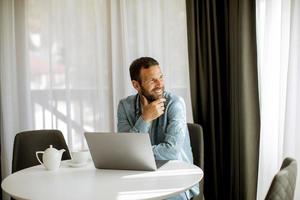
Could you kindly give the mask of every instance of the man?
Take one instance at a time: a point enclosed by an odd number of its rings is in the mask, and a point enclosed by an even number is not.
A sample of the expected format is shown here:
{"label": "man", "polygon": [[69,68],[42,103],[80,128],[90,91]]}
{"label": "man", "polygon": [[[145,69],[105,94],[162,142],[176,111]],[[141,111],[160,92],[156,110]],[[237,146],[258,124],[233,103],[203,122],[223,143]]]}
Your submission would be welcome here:
{"label": "man", "polygon": [[[132,62],[130,69],[130,73],[132,84],[137,92],[137,94],[128,97],[120,101],[118,107],[118,132],[126,132],[149,133],[154,154],[156,160],[181,160],[189,163],[193,163],[193,159],[191,149],[189,136],[186,121],[186,110],[184,100],[179,97],[164,91],[164,83],[163,76],[159,64],[155,59],[148,57],[141,57]],[[199,193],[199,188],[196,186],[191,189],[171,199],[190,199]]]}

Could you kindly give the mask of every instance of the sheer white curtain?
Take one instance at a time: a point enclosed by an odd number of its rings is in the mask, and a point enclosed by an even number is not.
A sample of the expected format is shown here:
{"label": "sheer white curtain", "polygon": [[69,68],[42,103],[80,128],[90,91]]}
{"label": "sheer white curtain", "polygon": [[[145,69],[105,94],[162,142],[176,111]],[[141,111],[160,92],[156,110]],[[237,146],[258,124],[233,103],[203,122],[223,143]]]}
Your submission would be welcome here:
{"label": "sheer white curtain", "polygon": [[171,91],[181,96],[186,100],[188,111],[188,118],[191,122],[191,111],[189,91],[186,21],[185,0],[153,0],[149,1],[131,0],[51,0],[47,1],[33,0],[1,0],[0,46],[1,66],[1,97],[3,126],[1,132],[1,140],[3,172],[4,178],[10,171],[13,140],[17,132],[28,129],[58,129],[62,131],[71,150],[86,148],[86,144],[83,136],[83,131],[108,131],[115,130],[116,124],[116,109],[119,100],[135,92],[131,85],[128,69],[131,62],[136,58],[142,56],[150,56],[155,58],[159,61],[165,75],[166,89]]}
{"label": "sheer white curtain", "polygon": [[[257,24],[258,46],[259,73],[261,122],[260,149],[258,188],[257,200],[264,199],[273,177],[279,169],[284,158],[288,156],[295,158],[300,166],[300,70],[300,1],[296,0],[257,0]],[[300,182],[298,175],[297,179],[295,199],[300,199]]]}

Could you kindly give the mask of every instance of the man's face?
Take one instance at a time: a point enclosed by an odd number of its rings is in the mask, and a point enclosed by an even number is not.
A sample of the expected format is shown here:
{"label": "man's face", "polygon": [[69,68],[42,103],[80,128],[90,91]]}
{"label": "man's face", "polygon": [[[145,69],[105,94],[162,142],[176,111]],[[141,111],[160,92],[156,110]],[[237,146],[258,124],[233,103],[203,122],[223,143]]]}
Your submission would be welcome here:
{"label": "man's face", "polygon": [[144,67],[140,72],[140,88],[138,92],[146,97],[148,101],[152,102],[153,101],[163,97],[164,88],[164,84],[163,75],[160,69],[159,65],[155,65],[145,69]]}

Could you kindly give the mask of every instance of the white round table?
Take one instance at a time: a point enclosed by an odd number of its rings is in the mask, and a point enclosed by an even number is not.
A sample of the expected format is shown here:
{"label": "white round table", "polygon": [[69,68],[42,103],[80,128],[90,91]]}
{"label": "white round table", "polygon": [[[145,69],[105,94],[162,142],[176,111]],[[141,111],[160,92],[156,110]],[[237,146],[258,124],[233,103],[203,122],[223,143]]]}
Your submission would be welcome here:
{"label": "white round table", "polygon": [[174,196],[190,188],[199,182],[203,176],[202,170],[196,166],[179,161],[170,161],[161,167],[156,171],[142,171],[120,170],[108,170],[96,169],[92,162],[83,167],[78,168],[70,167],[68,161],[63,161],[58,171],[47,171],[44,167],[40,165],[24,169],[8,176],[3,181],[1,186],[3,190],[16,199],[29,199],[58,200],[62,199],[67,200],[97,199],[102,200],[121,200],[144,199],[161,199]]}

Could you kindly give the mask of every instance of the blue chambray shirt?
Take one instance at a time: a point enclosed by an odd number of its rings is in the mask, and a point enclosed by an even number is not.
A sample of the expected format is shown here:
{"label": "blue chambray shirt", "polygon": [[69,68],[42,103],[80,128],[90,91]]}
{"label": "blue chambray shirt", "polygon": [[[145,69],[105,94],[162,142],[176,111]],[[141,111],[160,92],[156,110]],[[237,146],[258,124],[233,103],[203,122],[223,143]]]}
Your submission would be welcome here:
{"label": "blue chambray shirt", "polygon": [[[182,98],[167,92],[164,92],[164,98],[166,99],[165,106],[165,113],[150,123],[143,120],[141,116],[142,112],[140,102],[140,98],[138,94],[130,96],[120,101],[118,107],[118,132],[149,133],[154,154],[156,160],[180,160],[193,164],[193,159],[189,136],[186,121],[186,109],[184,101]],[[190,198],[199,194],[199,188],[197,184],[190,191],[186,191],[186,195]]]}

